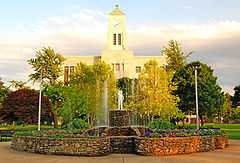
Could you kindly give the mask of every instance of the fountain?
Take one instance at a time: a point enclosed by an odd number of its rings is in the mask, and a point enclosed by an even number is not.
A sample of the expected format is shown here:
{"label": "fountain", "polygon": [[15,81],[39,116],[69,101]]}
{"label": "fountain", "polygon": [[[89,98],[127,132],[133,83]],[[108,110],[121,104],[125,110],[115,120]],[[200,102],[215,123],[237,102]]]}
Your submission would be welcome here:
{"label": "fountain", "polygon": [[131,111],[125,110],[123,108],[123,96],[121,91],[118,92],[118,109],[109,111],[109,116],[108,116],[107,97],[107,85],[104,83],[104,105],[105,125],[108,125],[108,117],[109,117],[109,126],[97,127],[86,130],[82,133],[74,134],[69,134],[65,131],[47,131],[47,133],[42,136],[35,135],[23,136],[16,136],[12,139],[11,148],[20,151],[24,151],[45,154],[63,155],[86,156],[101,156],[113,153],[120,154],[128,154],[153,155],[165,155],[184,154],[189,153],[211,151],[215,149],[224,149],[228,143],[228,139],[225,135],[213,136],[203,136],[171,137],[151,137],[146,133],[152,132],[149,128],[143,127],[137,127],[131,126]]}
{"label": "fountain", "polygon": [[[123,109],[123,102],[124,98],[122,90],[119,90],[117,94],[118,96],[118,108],[115,110],[110,110],[108,114],[109,124],[109,126],[101,126],[94,128],[86,130],[83,134],[83,136],[88,137],[90,136],[108,137],[110,140],[111,153],[135,153],[135,137],[139,137],[144,136],[145,131],[147,131],[150,129],[143,127],[132,127],[131,124],[131,118],[132,116],[131,111]],[[106,112],[105,115],[107,115]]]}

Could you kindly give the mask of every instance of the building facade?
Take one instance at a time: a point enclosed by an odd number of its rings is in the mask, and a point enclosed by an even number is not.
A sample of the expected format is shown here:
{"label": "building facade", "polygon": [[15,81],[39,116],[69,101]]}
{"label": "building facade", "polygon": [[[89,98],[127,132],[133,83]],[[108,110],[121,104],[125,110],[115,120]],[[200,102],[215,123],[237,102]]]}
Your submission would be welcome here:
{"label": "building facade", "polygon": [[98,56],[80,56],[66,57],[64,64],[64,82],[67,82],[69,80],[69,76],[74,72],[74,68],[77,64],[81,62],[86,64],[91,65],[100,60],[103,61],[111,66],[114,72],[117,79],[124,77],[133,78],[137,78],[143,67],[145,63],[151,60],[156,60],[160,66],[166,63],[165,57],[161,55],[157,56],[140,56],[134,55],[133,51],[128,48],[127,40],[126,23],[126,17],[124,13],[120,9],[118,5],[116,5],[114,10],[108,15],[108,22],[107,43],[106,48],[102,50],[101,54]]}

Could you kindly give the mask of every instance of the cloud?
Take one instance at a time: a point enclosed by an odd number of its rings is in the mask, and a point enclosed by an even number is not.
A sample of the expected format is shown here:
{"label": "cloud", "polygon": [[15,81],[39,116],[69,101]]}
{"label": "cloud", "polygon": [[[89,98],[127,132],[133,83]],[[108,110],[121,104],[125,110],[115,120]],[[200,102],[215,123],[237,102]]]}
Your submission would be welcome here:
{"label": "cloud", "polygon": [[[10,80],[14,79],[21,80],[26,80],[28,75],[31,71],[31,67],[27,65],[26,60],[33,57],[36,49],[40,49],[44,46],[50,46],[63,55],[99,55],[101,50],[105,47],[107,32],[107,18],[105,14],[100,11],[79,8],[78,11],[68,15],[61,15],[51,16],[41,20],[36,24],[21,23],[16,25],[16,31],[13,31],[12,34],[0,34],[5,37],[0,37],[0,75],[6,80]],[[128,37],[129,47],[132,48],[137,55],[159,55],[162,47],[167,44],[168,40],[173,39],[180,41],[182,43],[184,51],[188,52],[192,51],[196,52],[192,55],[191,60],[200,60],[212,66],[215,70],[215,74],[219,77],[219,81],[224,90],[232,92],[232,87],[240,83],[239,75],[240,65],[238,62],[240,58],[238,51],[240,39],[240,22],[236,21],[224,21],[220,22],[211,22],[203,24],[172,24],[150,23],[142,22],[141,26],[135,26],[128,21]]]}
{"label": "cloud", "polygon": [[146,24],[140,28],[132,29],[130,33],[130,44],[137,54],[143,55],[144,54],[159,54],[162,47],[167,44],[168,40],[174,39],[180,41],[182,44],[185,52],[195,51],[190,59],[191,60],[199,60],[210,65],[215,70],[215,74],[218,76],[220,85],[222,86],[224,90],[228,92],[233,93],[233,87],[240,83],[240,79],[237,74],[240,74],[240,64],[238,63],[240,60],[239,48],[240,36],[240,22],[234,21],[225,21],[221,22],[212,22],[205,24],[177,24],[173,25],[151,24]]}

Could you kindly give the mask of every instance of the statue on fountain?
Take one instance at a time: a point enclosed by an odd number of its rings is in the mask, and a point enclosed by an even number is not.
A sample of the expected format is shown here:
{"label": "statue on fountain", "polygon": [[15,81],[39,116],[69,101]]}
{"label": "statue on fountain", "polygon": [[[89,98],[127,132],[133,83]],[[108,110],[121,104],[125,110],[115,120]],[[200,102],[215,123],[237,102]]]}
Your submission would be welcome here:
{"label": "statue on fountain", "polygon": [[127,110],[124,109],[123,106],[124,97],[123,92],[122,90],[118,90],[117,94],[118,98],[117,101],[118,99],[117,103],[118,101],[118,106],[116,110],[110,110],[109,115],[109,126],[112,127],[123,127],[130,126],[131,124],[131,111]]}
{"label": "statue on fountain", "polygon": [[118,90],[118,110],[123,110],[123,104],[124,98],[122,90]]}

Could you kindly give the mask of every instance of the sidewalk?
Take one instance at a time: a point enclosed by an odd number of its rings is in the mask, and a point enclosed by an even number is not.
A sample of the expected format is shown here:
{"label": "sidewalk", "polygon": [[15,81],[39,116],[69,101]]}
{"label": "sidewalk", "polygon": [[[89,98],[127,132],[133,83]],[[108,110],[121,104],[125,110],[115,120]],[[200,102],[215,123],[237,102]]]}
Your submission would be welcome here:
{"label": "sidewalk", "polygon": [[91,158],[87,157],[79,157],[63,156],[45,155],[20,152],[15,151],[9,148],[10,143],[0,143],[0,163],[229,163],[233,162],[237,163],[240,162],[240,140],[230,140],[230,146],[227,148],[222,150],[218,150],[211,152],[202,153],[198,153],[183,155],[153,157],[149,156],[148,157],[144,156],[132,155],[110,155],[108,156]]}

